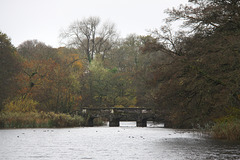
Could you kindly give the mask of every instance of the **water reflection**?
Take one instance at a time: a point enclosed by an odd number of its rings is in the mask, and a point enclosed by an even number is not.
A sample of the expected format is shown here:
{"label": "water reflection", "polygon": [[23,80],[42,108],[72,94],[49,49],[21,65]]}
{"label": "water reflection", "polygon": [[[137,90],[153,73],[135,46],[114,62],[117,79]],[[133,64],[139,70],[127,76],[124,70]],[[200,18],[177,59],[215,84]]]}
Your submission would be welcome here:
{"label": "water reflection", "polygon": [[239,144],[227,143],[223,141],[219,141],[208,139],[199,139],[179,138],[169,138],[171,139],[166,139],[160,142],[156,145],[159,148],[161,148],[161,151],[165,150],[165,159],[177,159],[174,157],[178,157],[178,159],[183,159],[181,160],[190,159],[211,159],[218,160],[222,159],[226,160],[233,159],[240,159],[240,153],[239,149],[240,145]]}
{"label": "water reflection", "polygon": [[144,159],[158,160],[161,159],[165,160],[206,159],[240,159],[240,144],[213,140],[193,132],[186,132],[182,130],[176,130],[161,128],[157,128],[152,124],[145,128],[138,128],[134,122],[120,122],[121,127],[102,127],[82,128],[48,129],[20,129],[0,130],[0,151],[1,159],[18,159],[22,160],[43,159],[94,159],[99,160]]}
{"label": "water reflection", "polygon": [[[136,127],[136,125],[137,125],[135,121],[120,121],[120,127]],[[164,124],[162,123],[155,123],[152,121],[147,121],[147,127],[156,128],[163,128],[164,126]],[[105,125],[105,126],[109,126],[109,122],[108,121]]]}

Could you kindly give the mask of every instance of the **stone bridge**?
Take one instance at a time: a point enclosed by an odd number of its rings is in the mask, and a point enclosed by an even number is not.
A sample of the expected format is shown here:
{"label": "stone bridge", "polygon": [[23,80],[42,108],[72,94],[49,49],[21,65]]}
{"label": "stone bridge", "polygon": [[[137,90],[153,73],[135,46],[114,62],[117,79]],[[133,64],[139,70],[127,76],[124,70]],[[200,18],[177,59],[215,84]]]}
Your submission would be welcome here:
{"label": "stone bridge", "polygon": [[153,111],[151,109],[147,108],[81,108],[80,110],[76,111],[75,110],[75,114],[80,115],[88,119],[87,126],[93,126],[93,120],[96,118],[104,118],[108,120],[109,122],[109,126],[111,127],[115,127],[119,126],[119,122],[122,121],[136,121],[137,127],[146,127],[147,125],[147,120],[155,121],[155,115]]}

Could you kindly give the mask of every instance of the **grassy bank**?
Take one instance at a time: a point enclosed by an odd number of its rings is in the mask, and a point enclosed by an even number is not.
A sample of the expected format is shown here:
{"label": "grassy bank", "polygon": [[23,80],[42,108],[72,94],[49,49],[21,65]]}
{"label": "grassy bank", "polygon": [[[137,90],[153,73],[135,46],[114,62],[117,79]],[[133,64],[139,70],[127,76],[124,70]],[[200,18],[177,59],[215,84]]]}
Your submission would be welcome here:
{"label": "grassy bank", "polygon": [[25,112],[27,113],[19,112],[4,112],[0,113],[0,128],[43,128],[62,127],[71,127],[84,126],[85,122],[84,118],[80,116],[75,116],[73,117],[67,114],[61,114],[63,113],[58,114],[51,112],[47,113],[43,112]]}
{"label": "grassy bank", "polygon": [[214,138],[222,139],[235,140],[239,140],[240,142],[240,119],[235,117],[225,117],[223,118],[218,120],[215,124],[212,129],[212,133]]}
{"label": "grassy bank", "polygon": [[220,117],[222,118],[217,119],[215,124],[212,128],[212,133],[214,138],[232,140],[236,141],[240,141],[240,109],[237,107],[228,107],[226,110],[226,116]]}

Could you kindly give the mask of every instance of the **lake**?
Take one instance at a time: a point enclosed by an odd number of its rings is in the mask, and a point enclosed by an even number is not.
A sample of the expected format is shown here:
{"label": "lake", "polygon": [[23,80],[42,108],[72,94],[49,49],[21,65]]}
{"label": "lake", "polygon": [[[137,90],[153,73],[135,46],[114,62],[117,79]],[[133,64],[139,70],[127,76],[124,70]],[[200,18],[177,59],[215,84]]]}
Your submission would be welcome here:
{"label": "lake", "polygon": [[49,128],[33,129],[4,129],[0,130],[0,159],[3,160],[51,160],[87,160],[91,159],[96,160],[133,160],[137,159],[142,160],[195,160],[201,159],[218,160],[240,159],[240,143],[212,139],[197,132],[185,130],[178,130],[161,128],[161,125],[155,125],[149,122],[148,127],[142,128],[136,127],[136,122],[121,122],[119,127],[111,127],[105,126],[99,127],[69,128],[53,129]]}

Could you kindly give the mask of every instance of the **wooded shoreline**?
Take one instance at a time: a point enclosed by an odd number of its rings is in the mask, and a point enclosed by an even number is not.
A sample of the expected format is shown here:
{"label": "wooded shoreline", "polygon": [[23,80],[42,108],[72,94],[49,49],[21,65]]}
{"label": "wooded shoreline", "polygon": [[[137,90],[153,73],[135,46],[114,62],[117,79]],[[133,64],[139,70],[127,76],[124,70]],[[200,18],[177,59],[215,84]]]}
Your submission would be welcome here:
{"label": "wooded shoreline", "polygon": [[[54,48],[36,40],[27,40],[18,46],[13,46],[7,34],[0,32],[0,111],[1,119],[0,124],[1,128],[22,127],[56,127],[84,125],[84,118],[77,116],[73,117],[69,115],[72,111],[77,110],[81,107],[148,107],[154,111],[159,119],[165,119],[169,128],[204,128],[210,127],[215,138],[225,138],[231,140],[240,140],[240,29],[240,2],[236,0],[190,0],[186,6],[182,5],[176,8],[166,10],[168,17],[160,28],[150,31],[148,35],[139,35],[133,34],[123,38],[119,37],[113,23],[101,23],[100,17],[88,17],[74,22],[59,35],[65,43],[64,47]],[[182,19],[183,25],[177,32],[171,28],[171,23]]]}

